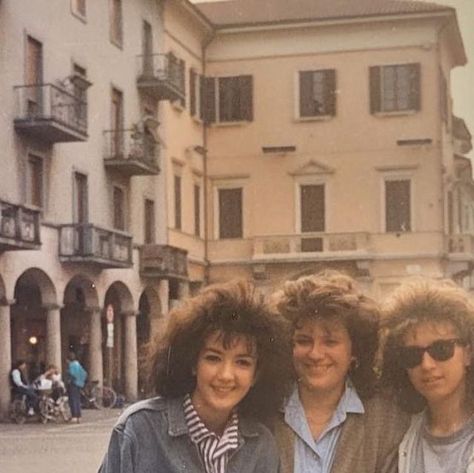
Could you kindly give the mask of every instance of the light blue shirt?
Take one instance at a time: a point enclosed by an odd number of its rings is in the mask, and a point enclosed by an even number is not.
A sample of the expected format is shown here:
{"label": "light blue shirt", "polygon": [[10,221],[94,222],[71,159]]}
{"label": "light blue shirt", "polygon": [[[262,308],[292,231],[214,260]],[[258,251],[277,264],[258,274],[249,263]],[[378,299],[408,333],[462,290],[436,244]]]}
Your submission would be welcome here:
{"label": "light blue shirt", "polygon": [[330,473],[331,468],[335,457],[336,447],[343,425],[348,413],[363,414],[365,411],[362,403],[355,389],[350,381],[348,381],[343,394],[334,413],[325,429],[320,435],[318,439],[313,439],[299,396],[297,387],[296,385],[285,407],[285,421],[295,433],[295,458],[294,473]]}

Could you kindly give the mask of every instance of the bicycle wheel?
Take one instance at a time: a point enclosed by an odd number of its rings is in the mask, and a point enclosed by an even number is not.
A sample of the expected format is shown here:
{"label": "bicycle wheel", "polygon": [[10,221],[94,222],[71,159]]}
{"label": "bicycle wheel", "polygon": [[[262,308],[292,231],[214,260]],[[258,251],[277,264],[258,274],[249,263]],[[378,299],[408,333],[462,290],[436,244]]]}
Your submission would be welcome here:
{"label": "bicycle wheel", "polygon": [[71,415],[69,403],[68,398],[65,396],[61,397],[59,403],[59,411],[62,418],[64,422],[69,422],[72,416]]}
{"label": "bicycle wheel", "polygon": [[107,386],[96,386],[92,388],[91,393],[93,400],[94,405],[97,409],[106,408],[113,408],[116,402],[117,398],[115,391],[111,388]]}
{"label": "bicycle wheel", "polygon": [[26,410],[25,412],[26,407],[24,403],[24,401],[16,399],[14,400],[13,400],[10,406],[10,419],[14,422],[18,424],[22,424],[25,423],[26,419]]}

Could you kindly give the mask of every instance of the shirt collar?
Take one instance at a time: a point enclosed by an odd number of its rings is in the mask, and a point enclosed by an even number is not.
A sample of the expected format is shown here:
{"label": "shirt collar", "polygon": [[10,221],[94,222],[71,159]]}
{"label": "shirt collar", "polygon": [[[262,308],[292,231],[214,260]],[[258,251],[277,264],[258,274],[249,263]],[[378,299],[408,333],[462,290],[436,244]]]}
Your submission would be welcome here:
{"label": "shirt collar", "polygon": [[[363,404],[352,382],[348,379],[345,385],[345,389],[330,421],[325,431],[326,432],[344,422],[348,414],[363,414],[365,411]],[[311,436],[302,404],[300,399],[297,385],[296,384],[285,406],[285,421],[294,431],[300,437],[309,443]]]}
{"label": "shirt collar", "polygon": [[[184,397],[183,404],[185,419],[191,439],[195,443],[199,443],[206,438],[213,436],[214,437],[219,437],[218,435],[208,429],[200,417],[192,403],[190,395],[188,394]],[[237,446],[238,417],[237,413],[233,412],[229,420],[221,437],[223,439],[228,439],[232,444],[235,443],[235,449]]]}

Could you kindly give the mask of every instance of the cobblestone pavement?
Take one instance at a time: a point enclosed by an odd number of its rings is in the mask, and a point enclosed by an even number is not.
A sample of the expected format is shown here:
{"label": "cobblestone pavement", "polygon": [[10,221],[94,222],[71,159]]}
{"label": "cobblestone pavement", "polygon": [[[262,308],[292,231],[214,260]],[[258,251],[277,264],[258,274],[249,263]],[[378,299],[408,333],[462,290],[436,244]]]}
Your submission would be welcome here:
{"label": "cobblestone pavement", "polygon": [[120,412],[117,408],[111,410],[83,410],[83,418],[80,424],[49,423],[45,425],[31,419],[23,425],[9,424],[0,424],[0,473],[96,473],[107,446],[111,430]]}

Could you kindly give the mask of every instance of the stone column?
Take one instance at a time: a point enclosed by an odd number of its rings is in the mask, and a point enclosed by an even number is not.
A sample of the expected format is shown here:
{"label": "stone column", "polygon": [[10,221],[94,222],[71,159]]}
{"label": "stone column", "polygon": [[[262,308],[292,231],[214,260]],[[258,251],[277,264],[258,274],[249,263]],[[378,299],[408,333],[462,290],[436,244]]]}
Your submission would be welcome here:
{"label": "stone column", "polygon": [[90,326],[89,341],[89,379],[98,381],[101,386],[103,383],[103,365],[102,342],[101,310],[100,307],[90,307],[85,309],[87,313],[89,313]]}
{"label": "stone column", "polygon": [[11,335],[10,312],[10,305],[14,304],[15,300],[7,300],[4,298],[0,300],[0,419],[6,419],[8,415],[8,410],[10,399],[10,386],[9,375],[12,363],[11,354]]}
{"label": "stone column", "polygon": [[47,339],[46,354],[46,365],[53,364],[58,367],[62,367],[61,352],[61,335],[60,312],[61,306],[54,304],[50,304],[42,306],[47,312],[47,322],[46,335]]}
{"label": "stone column", "polygon": [[137,349],[136,320],[137,312],[129,311],[122,314],[124,323],[125,333],[125,355],[124,359],[125,367],[125,394],[127,401],[133,401],[137,399],[138,385],[138,372]]}
{"label": "stone column", "polygon": [[178,297],[180,301],[185,298],[189,297],[190,292],[189,283],[188,281],[181,281],[179,282],[178,291]]}

